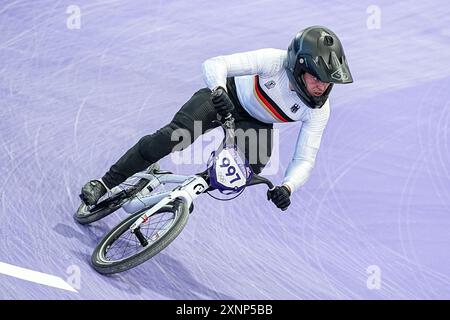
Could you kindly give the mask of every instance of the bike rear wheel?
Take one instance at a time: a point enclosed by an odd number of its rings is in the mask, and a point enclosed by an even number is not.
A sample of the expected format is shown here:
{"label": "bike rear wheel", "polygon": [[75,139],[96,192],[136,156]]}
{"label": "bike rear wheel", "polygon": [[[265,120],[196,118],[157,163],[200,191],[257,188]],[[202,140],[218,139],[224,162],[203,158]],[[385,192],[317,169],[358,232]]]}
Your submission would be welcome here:
{"label": "bike rear wheel", "polygon": [[[151,258],[169,245],[180,233],[188,221],[189,215],[189,210],[186,205],[179,200],[175,200],[154,213],[145,223],[140,224],[139,230],[141,235],[139,237],[134,233],[131,232],[130,227],[146,210],[132,215],[120,223],[115,227],[106,235],[93,252],[91,261],[93,266],[96,271],[102,274],[109,274],[121,272],[128,270],[141,264]],[[147,241],[146,245],[142,245],[142,241]]]}
{"label": "bike rear wheel", "polygon": [[[84,225],[94,222],[103,218],[119,209],[125,203],[134,196],[146,186],[149,181],[148,179],[139,179],[136,184],[131,185],[127,185],[120,191],[92,206],[89,206],[82,202],[79,207],[75,214],[75,218],[77,222]],[[156,163],[150,166],[147,170],[146,173],[153,173],[159,169],[159,165]]]}

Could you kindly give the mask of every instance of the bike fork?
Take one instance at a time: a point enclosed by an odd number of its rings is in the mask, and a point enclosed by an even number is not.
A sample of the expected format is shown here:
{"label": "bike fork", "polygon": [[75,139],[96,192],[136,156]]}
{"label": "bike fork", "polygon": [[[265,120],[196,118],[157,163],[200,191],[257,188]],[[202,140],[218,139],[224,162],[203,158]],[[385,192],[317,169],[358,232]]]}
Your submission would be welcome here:
{"label": "bike fork", "polygon": [[191,213],[194,208],[190,206],[193,204],[193,200],[206,190],[209,185],[202,177],[196,176],[186,181],[181,185],[173,190],[170,194],[166,196],[162,199],[149,210],[141,215],[130,227],[130,231],[137,237],[141,245],[145,247],[148,243],[147,239],[143,235],[140,230],[140,225],[147,222],[151,216],[163,207],[173,201],[182,201],[184,205],[188,207]]}

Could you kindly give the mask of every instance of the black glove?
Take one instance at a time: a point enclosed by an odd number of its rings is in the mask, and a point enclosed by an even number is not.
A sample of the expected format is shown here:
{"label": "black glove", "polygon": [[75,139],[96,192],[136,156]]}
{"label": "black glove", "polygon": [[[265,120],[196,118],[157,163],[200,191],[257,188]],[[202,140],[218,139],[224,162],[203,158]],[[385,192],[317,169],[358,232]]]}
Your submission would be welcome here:
{"label": "black glove", "polygon": [[278,186],[273,189],[267,191],[267,199],[272,201],[277,207],[284,211],[287,210],[287,209],[291,202],[290,201],[290,197],[291,193],[290,192],[286,186]]}
{"label": "black glove", "polygon": [[224,117],[231,112],[234,108],[234,106],[227,93],[224,88],[220,87],[217,87],[212,91],[211,98],[214,107],[218,114]]}

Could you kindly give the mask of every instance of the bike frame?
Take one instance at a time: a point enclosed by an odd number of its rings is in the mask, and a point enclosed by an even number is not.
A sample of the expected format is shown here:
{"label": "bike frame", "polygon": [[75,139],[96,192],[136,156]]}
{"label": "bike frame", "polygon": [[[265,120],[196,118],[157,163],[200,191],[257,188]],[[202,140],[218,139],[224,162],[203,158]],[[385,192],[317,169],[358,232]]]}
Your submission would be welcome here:
{"label": "bike frame", "polygon": [[[169,174],[150,174],[140,173],[135,175],[136,177],[143,178],[150,180],[149,184],[135,197],[121,207],[128,213],[133,213],[150,208],[143,213],[140,218],[136,220],[134,224],[129,228],[133,231],[160,209],[174,200],[178,198],[183,202],[183,206],[189,208],[195,198],[208,189],[209,185],[203,178],[197,175],[188,176]],[[164,183],[176,183],[181,184],[173,189],[174,190],[151,195],[149,188],[154,189]]]}
{"label": "bike frame", "polygon": [[136,173],[134,177],[146,179],[150,181],[143,190],[142,190],[133,198],[121,207],[128,213],[132,214],[138,211],[149,207],[160,201],[165,197],[173,191],[167,191],[154,194],[150,194],[151,190],[155,189],[162,184],[169,183],[175,183],[180,184],[189,179],[189,176],[169,174],[158,174]]}
{"label": "bike frame", "polygon": [[[150,217],[163,207],[176,199],[181,199],[184,211],[189,209],[194,199],[207,190],[211,186],[220,191],[229,189],[229,187],[217,182],[216,177],[212,174],[216,168],[216,164],[214,163],[209,168],[207,176],[204,178],[199,175],[183,176],[185,175],[176,175],[168,173],[155,174],[141,173],[136,174],[135,177],[144,178],[150,181],[144,189],[128,202],[122,206],[125,211],[129,213],[134,213],[145,210],[139,218],[130,227],[132,233],[136,229],[143,223],[147,222]],[[225,132],[225,137],[222,149],[225,153],[227,148],[235,148],[234,120],[230,114],[222,125]],[[180,184],[171,191],[151,195],[150,192],[163,183],[175,183]],[[248,178],[252,176],[251,170],[247,161],[243,167],[251,173],[249,177],[245,176],[245,183],[248,184]],[[234,171],[224,173],[225,176],[232,176],[237,170],[233,167]],[[230,161],[225,165],[219,164],[219,167],[229,167]],[[214,151],[211,156],[217,156]],[[242,188],[236,188],[239,192]],[[211,180],[206,182],[205,178]],[[235,163],[235,167],[239,166]]]}

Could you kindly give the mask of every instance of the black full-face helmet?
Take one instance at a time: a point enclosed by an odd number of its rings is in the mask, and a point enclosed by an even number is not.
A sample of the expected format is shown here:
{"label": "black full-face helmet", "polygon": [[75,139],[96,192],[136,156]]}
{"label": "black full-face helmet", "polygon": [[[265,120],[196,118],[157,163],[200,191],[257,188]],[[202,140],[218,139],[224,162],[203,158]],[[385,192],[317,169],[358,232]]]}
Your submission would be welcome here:
{"label": "black full-face helmet", "polygon": [[[312,26],[297,33],[288,48],[286,65],[285,65],[288,77],[291,85],[303,102],[311,108],[321,108],[328,98],[328,96],[334,84],[339,84],[352,83],[353,79],[347,63],[342,44],[336,34],[329,29],[321,26]],[[306,86],[303,77],[306,71],[321,81],[331,84],[321,97],[314,97],[307,92]]]}

